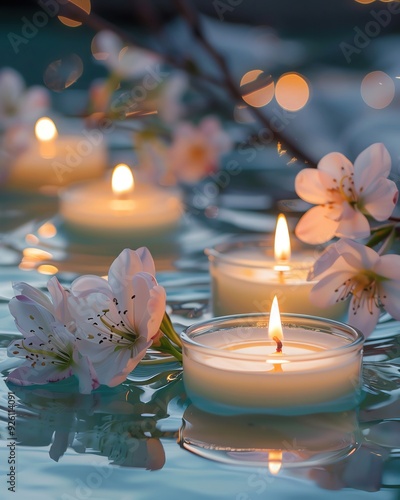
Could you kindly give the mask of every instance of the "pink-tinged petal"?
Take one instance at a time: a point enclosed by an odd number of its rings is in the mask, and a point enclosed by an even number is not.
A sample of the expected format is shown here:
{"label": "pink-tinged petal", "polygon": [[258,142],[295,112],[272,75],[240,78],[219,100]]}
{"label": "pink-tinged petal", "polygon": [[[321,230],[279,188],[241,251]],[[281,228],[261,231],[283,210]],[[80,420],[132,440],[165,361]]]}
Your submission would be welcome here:
{"label": "pink-tinged petal", "polygon": [[[143,271],[143,264],[141,260],[140,255],[133,250],[125,248],[113,262],[110,267],[108,275],[108,281],[115,295],[120,302],[124,310],[129,307],[130,298],[134,293],[132,286],[132,278],[138,273]],[[140,254],[146,259],[146,264],[149,265],[149,258],[145,251],[141,250]]]}
{"label": "pink-tinged petal", "polygon": [[21,107],[30,118],[38,117],[40,114],[45,112],[50,106],[50,98],[49,93],[46,88],[39,86],[31,86],[25,93],[20,103]]}
{"label": "pink-tinged petal", "polygon": [[370,226],[368,221],[366,217],[361,212],[355,211],[349,204],[343,204],[347,206],[346,207],[339,222],[337,226],[336,232],[336,236],[344,238],[353,238],[357,239],[364,238],[370,235]]}
{"label": "pink-tinged petal", "polygon": [[[23,386],[29,386],[35,383],[30,381],[30,375],[32,371],[30,366],[24,364],[10,372],[10,373],[7,377],[6,381],[16,385]],[[44,381],[43,384],[47,382]]]}
{"label": "pink-tinged petal", "polygon": [[372,270],[378,275],[387,278],[391,280],[400,280],[400,255],[394,254],[387,254],[380,257],[375,264]]}
{"label": "pink-tinged petal", "polygon": [[387,178],[390,172],[391,166],[391,158],[385,146],[381,143],[375,143],[360,153],[354,164],[354,177],[355,187],[358,193],[362,196],[362,191],[367,190],[370,185],[374,185],[378,180],[381,177]]}
{"label": "pink-tinged petal", "polygon": [[400,299],[399,301],[400,293],[400,281],[389,280],[381,283],[380,286],[380,299],[385,310],[396,320],[400,320]]}
{"label": "pink-tinged petal", "polygon": [[72,320],[68,304],[68,297],[69,293],[65,290],[59,282],[55,276],[48,281],[47,286],[53,301],[54,308],[53,309],[53,314],[61,323],[66,324]]}
{"label": "pink-tinged petal", "polygon": [[338,252],[341,256],[354,270],[356,272],[366,269],[373,269],[380,259],[379,254],[374,250],[360,243],[347,239],[341,239],[335,243]]}
{"label": "pink-tinged petal", "polygon": [[380,308],[376,306],[374,299],[366,297],[362,300],[355,299],[355,297],[352,297],[348,313],[348,323],[359,330],[367,337],[372,333],[378,321],[380,313]]}
{"label": "pink-tinged petal", "polygon": [[14,291],[18,292],[17,295],[22,295],[27,297],[33,301],[42,306],[49,311],[53,313],[54,309],[53,304],[45,294],[39,290],[24,282],[16,282],[18,283],[13,283],[13,287]]}
{"label": "pink-tinged petal", "polygon": [[[81,355],[88,357],[92,363],[95,367],[95,369],[98,364],[102,364],[104,362],[108,363],[110,361],[110,357],[114,355],[115,347],[116,347],[114,343],[104,341],[103,343],[99,344],[97,338],[101,339],[101,337],[97,337],[97,333],[95,333],[93,339],[89,340],[81,337],[77,340],[76,344],[79,351]],[[101,380],[100,375],[102,374],[98,373],[99,380]]]}
{"label": "pink-tinged petal", "polygon": [[315,262],[311,271],[309,275],[309,280],[313,280],[320,277],[320,275],[324,273],[331,268],[340,256],[340,253],[338,252],[336,244],[331,244],[325,249]]}
{"label": "pink-tinged petal", "polygon": [[333,179],[337,180],[337,185],[339,185],[341,180],[344,176],[350,176],[353,172],[353,166],[351,162],[342,154],[338,152],[333,152],[326,155],[319,161],[318,166],[318,170],[327,174]]}
{"label": "pink-tinged petal", "polygon": [[232,149],[233,144],[230,135],[225,132],[222,127],[219,119],[214,116],[207,116],[200,122],[199,127],[204,136],[214,147],[218,155],[227,152]]}
{"label": "pink-tinged petal", "polygon": [[[134,303],[134,330],[149,340],[156,334],[160,325],[165,309],[165,292],[162,287],[157,285],[157,282],[153,276],[147,273],[140,273],[135,276],[133,281],[136,297]],[[151,293],[154,288],[156,288],[155,294]],[[154,318],[151,317],[153,313]],[[157,326],[158,319],[159,321]]]}
{"label": "pink-tinged petal", "polygon": [[86,357],[81,356],[76,348],[75,348],[73,352],[73,362],[72,371],[79,381],[79,392],[82,394],[90,394],[94,390],[99,387],[99,380],[90,360]]}
{"label": "pink-tinged petal", "polygon": [[150,290],[150,298],[147,305],[147,309],[148,317],[144,317],[141,322],[139,326],[139,332],[147,331],[147,340],[152,340],[157,334],[159,330],[166,308],[166,295],[165,290],[162,286],[158,285]]}
{"label": "pink-tinged petal", "polygon": [[138,255],[140,259],[142,264],[142,268],[141,271],[143,271],[155,276],[156,272],[155,268],[155,264],[152,256],[148,248],[146,247],[141,247],[136,250],[136,254]]}
{"label": "pink-tinged petal", "polygon": [[297,237],[304,242],[311,244],[319,244],[327,242],[334,237],[338,224],[337,222],[327,217],[329,210],[327,207],[317,206],[312,208],[302,216],[297,225],[295,231]]}
{"label": "pink-tinged petal", "polygon": [[352,277],[352,274],[347,271],[340,271],[336,272],[334,271],[317,282],[313,287],[310,293],[310,299],[312,303],[319,307],[324,308],[346,299],[347,297],[344,293],[344,285],[346,281]]}
{"label": "pink-tinged petal", "polygon": [[307,202],[315,205],[324,204],[331,200],[328,192],[326,189],[326,183],[332,183],[332,178],[324,172],[321,172],[315,169],[305,168],[298,173],[295,179],[295,189],[298,196]]}
{"label": "pink-tinged petal", "polygon": [[25,84],[20,74],[16,70],[7,67],[0,71],[0,117],[9,114],[9,109],[12,109],[18,106],[18,102],[25,89]]}
{"label": "pink-tinged petal", "polygon": [[107,280],[98,276],[92,275],[83,275],[73,281],[70,287],[72,294],[78,297],[84,297],[95,292],[113,297],[113,292],[112,294],[111,288]]}
{"label": "pink-tinged petal", "polygon": [[12,315],[14,316],[16,325],[21,332],[27,334],[34,333],[39,336],[42,331],[49,331],[49,326],[54,320],[53,315],[45,308],[35,303],[25,296],[21,295],[22,296],[17,296],[11,299],[9,303],[9,309]]}
{"label": "pink-tinged petal", "polygon": [[151,344],[151,342],[147,342],[144,338],[138,338],[132,349],[128,348],[122,349],[115,351],[100,363],[96,362],[93,363],[100,383],[112,387],[116,386],[124,382],[129,374],[137,365],[146,353],[147,349]]}
{"label": "pink-tinged petal", "polygon": [[43,385],[55,382],[69,378],[72,374],[71,367],[61,371],[54,370],[54,365],[48,365],[40,369],[32,369],[31,365],[24,364],[20,367],[12,371],[7,378],[8,381],[18,385],[26,386],[35,385]]}
{"label": "pink-tinged petal", "polygon": [[363,208],[375,219],[379,221],[384,221],[390,217],[396,205],[398,198],[398,190],[396,185],[393,181],[383,178],[381,178],[374,184],[372,189],[363,197]]}
{"label": "pink-tinged petal", "polygon": [[354,262],[347,262],[339,250],[336,242],[335,244],[330,245],[321,255],[315,263],[309,275],[308,280],[321,279],[333,272],[344,272],[349,273],[349,276],[354,274],[359,271],[359,266],[354,267]]}

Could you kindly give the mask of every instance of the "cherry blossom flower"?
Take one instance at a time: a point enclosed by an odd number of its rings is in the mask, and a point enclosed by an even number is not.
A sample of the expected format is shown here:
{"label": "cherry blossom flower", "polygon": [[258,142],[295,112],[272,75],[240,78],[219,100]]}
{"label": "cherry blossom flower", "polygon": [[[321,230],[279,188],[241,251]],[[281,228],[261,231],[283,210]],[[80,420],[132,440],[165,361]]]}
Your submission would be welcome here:
{"label": "cherry blossom flower", "polygon": [[49,108],[50,102],[49,95],[46,89],[40,86],[33,86],[27,89],[24,81],[19,73],[11,68],[4,68],[0,73],[0,127],[5,129],[12,125],[23,123],[31,123],[40,117]]}
{"label": "cherry blossom flower", "polygon": [[[108,281],[101,277],[88,275],[76,279],[71,286],[72,296],[77,298],[71,303],[75,309],[74,314],[85,333],[79,342],[79,350],[90,358],[98,374],[100,383],[113,387],[123,382],[129,373],[134,369],[158,335],[166,306],[166,296],[164,288],[157,284],[153,259],[147,248],[140,248],[135,251],[126,249],[115,259],[109,270]],[[91,305],[82,310],[79,305],[83,301],[89,301]]]}
{"label": "cherry blossom flower", "polygon": [[25,362],[9,374],[8,381],[20,385],[40,385],[65,379],[75,375],[79,381],[79,392],[88,393],[99,386],[97,378],[90,361],[79,353],[77,346],[77,337],[79,331],[69,311],[67,303],[67,291],[62,288],[57,279],[53,277],[48,284],[51,300],[42,292],[25,283],[18,283],[13,287],[18,294],[9,303],[10,312],[14,316],[16,325],[19,330],[23,335],[23,339],[17,339],[8,346],[8,355],[23,358]]}
{"label": "cherry blossom flower", "polygon": [[297,193],[304,201],[317,205],[303,215],[296,227],[296,234],[302,241],[312,244],[319,244],[327,241],[335,236],[355,239],[367,237],[370,233],[370,228],[367,216],[379,221],[385,220],[392,214],[398,198],[398,191],[395,183],[387,178],[390,172],[391,164],[389,153],[383,144],[376,143],[364,150],[356,159],[354,165],[342,154],[335,152],[328,154],[321,159],[317,169],[304,169],[296,176],[295,187]]}
{"label": "cherry blossom flower", "polygon": [[400,303],[398,299],[400,292],[400,255],[388,254],[381,256],[373,249],[348,239],[340,239],[339,241],[329,246],[321,255],[314,265],[314,269],[309,278],[319,282],[311,289],[310,299],[319,307],[326,307],[350,298],[348,322],[361,331],[366,336],[370,335],[377,323],[382,307],[395,319],[400,319]]}
{"label": "cherry blossom flower", "polygon": [[197,127],[187,122],[182,122],[178,124],[174,130],[173,141],[168,153],[168,158],[171,170],[179,180],[190,183],[196,182],[203,177],[216,171],[221,155],[229,151],[232,147],[232,141],[228,134],[224,132],[217,118],[210,116],[203,119]]}

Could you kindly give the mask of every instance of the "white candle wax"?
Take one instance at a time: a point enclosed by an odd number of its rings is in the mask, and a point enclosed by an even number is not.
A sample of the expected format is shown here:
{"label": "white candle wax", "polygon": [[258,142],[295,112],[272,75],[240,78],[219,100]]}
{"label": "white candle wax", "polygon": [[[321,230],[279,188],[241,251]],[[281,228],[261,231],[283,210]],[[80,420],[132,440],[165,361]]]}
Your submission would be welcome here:
{"label": "white candle wax", "polygon": [[[354,403],[353,398],[360,383],[362,340],[354,341],[353,337],[346,335],[346,330],[356,332],[349,327],[333,321],[327,323],[321,318],[311,318],[310,322],[300,316],[293,316],[293,320],[283,325],[284,336],[282,353],[276,353],[276,344],[267,338],[267,329],[260,319],[263,315],[255,315],[255,321],[243,320],[243,326],[232,327],[230,317],[213,320],[217,323],[208,331],[204,325],[197,325],[189,335],[183,334],[183,351],[184,383],[190,398],[196,406],[215,413],[260,411],[271,413],[303,413],[309,411],[324,411],[332,404],[343,399],[343,404]],[[286,315],[285,322],[292,316]],[[251,314],[242,317],[252,318]]]}
{"label": "white candle wax", "polygon": [[178,192],[138,183],[133,192],[126,197],[119,197],[112,192],[110,179],[103,180],[71,187],[63,191],[60,195],[60,212],[66,222],[76,229],[101,234],[129,234],[133,236],[150,235],[156,236],[162,233],[170,231],[178,226],[183,212],[181,201]]}
{"label": "white candle wax", "polygon": [[7,186],[14,189],[33,190],[46,186],[63,186],[77,182],[99,177],[102,175],[107,165],[107,151],[102,139],[92,139],[89,132],[86,136],[80,135],[57,135],[57,131],[50,119],[44,119],[49,121],[54,128],[54,138],[43,140],[33,137],[28,147],[16,156],[11,166],[7,182]]}
{"label": "white candle wax", "polygon": [[268,311],[275,295],[279,298],[280,311],[285,312],[313,315],[336,319],[343,319],[347,308],[347,304],[339,303],[331,307],[322,309],[314,305],[310,299],[311,288],[315,285],[316,281],[307,281],[308,274],[315,260],[316,254],[311,250],[297,251],[293,253],[289,263],[284,271],[279,271],[273,255],[272,246],[258,242],[249,242],[242,245],[235,245],[223,247],[221,251],[208,250],[212,283],[212,303],[214,316],[219,316],[244,313]]}

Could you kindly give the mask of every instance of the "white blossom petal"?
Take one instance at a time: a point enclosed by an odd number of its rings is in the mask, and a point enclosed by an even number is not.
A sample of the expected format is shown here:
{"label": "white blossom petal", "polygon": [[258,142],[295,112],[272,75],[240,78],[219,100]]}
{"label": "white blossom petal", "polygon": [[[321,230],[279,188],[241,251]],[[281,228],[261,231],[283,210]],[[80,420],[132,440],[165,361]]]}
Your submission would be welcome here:
{"label": "white blossom petal", "polygon": [[341,302],[347,298],[347,294],[343,292],[343,285],[352,277],[352,273],[348,271],[333,271],[317,282],[313,287],[310,293],[310,299],[312,303],[319,307],[324,308],[332,305],[338,302]]}
{"label": "white blossom petal", "polygon": [[378,253],[373,249],[362,244],[348,239],[341,239],[335,243],[338,252],[345,261],[353,268],[355,273],[364,269],[372,269],[376,265],[380,258]]}
{"label": "white blossom petal", "polygon": [[48,296],[44,294],[41,290],[35,288],[28,284],[24,282],[17,282],[13,284],[13,288],[15,292],[18,292],[18,295],[22,295],[28,297],[32,301],[43,306],[46,310],[53,311],[53,305]]}
{"label": "white blossom petal", "polygon": [[353,296],[351,300],[348,315],[348,323],[362,332],[366,338],[372,333],[378,321],[380,313],[380,308],[376,304],[374,300],[366,295],[362,301]]}
{"label": "white blossom petal", "polygon": [[360,154],[355,161],[354,166],[354,181],[357,192],[361,194],[362,187],[367,192],[369,185],[373,185],[382,177],[387,178],[390,172],[391,166],[391,158],[385,146],[381,143],[375,143],[360,153]]}
{"label": "white blossom petal", "polygon": [[[386,311],[395,319],[400,321],[400,280],[397,276],[396,280],[390,280],[380,283],[380,298],[383,306]],[[399,270],[398,266],[396,270]]]}
{"label": "white blossom petal", "polygon": [[329,210],[328,207],[319,206],[315,206],[305,213],[301,218],[296,226],[295,233],[298,238],[304,242],[311,244],[320,244],[330,240],[334,237],[338,224],[339,223],[333,220],[328,217]]}
{"label": "white blossom petal", "polygon": [[318,170],[327,173],[332,179],[336,179],[338,185],[343,176],[350,176],[353,172],[353,166],[351,162],[342,154],[338,152],[333,152],[326,155],[319,161],[318,166]]}
{"label": "white blossom petal", "polygon": [[336,232],[336,236],[344,238],[352,238],[357,239],[364,238],[370,235],[370,226],[368,221],[366,217],[362,213],[355,210],[349,205],[343,211],[342,217],[339,222],[337,226]]}
{"label": "white blossom petal", "polygon": [[376,262],[373,268],[374,272],[380,276],[387,278],[391,280],[400,280],[400,255],[394,254],[387,254],[380,257]]}
{"label": "white blossom petal", "polygon": [[[295,189],[298,196],[305,201],[309,203],[318,205],[327,203],[330,199],[325,188],[326,184],[332,180],[330,176],[324,172],[315,169],[305,168],[296,175],[295,182]],[[324,178],[325,182],[322,182]]]}
{"label": "white blossom petal", "polygon": [[158,285],[154,277],[147,273],[139,273],[134,278],[134,286],[137,291],[136,298],[134,305],[134,318],[135,330],[142,336],[148,340],[155,336],[159,329],[165,311],[166,305],[165,301],[166,299],[165,291],[162,287]]}
{"label": "white blossom petal", "polygon": [[398,190],[396,184],[391,180],[380,178],[373,186],[373,187],[367,195],[364,195],[363,202],[364,209],[375,219],[379,221],[384,221],[390,217],[396,205],[398,198]]}

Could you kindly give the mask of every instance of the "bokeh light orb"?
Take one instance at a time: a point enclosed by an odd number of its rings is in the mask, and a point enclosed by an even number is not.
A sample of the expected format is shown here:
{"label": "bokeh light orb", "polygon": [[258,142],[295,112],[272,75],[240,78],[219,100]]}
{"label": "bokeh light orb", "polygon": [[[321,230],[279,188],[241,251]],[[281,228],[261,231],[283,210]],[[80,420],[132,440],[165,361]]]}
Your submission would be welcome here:
{"label": "bokeh light orb", "polygon": [[380,71],[374,71],[367,74],[362,81],[361,86],[361,96],[365,103],[372,108],[377,109],[382,109],[387,107],[393,100],[395,93],[395,85],[392,78],[384,72]]}
{"label": "bokeh light orb", "polygon": [[[268,104],[273,99],[274,93],[274,82],[266,77],[265,80],[266,84],[261,81],[258,89],[242,95],[243,100],[249,105],[255,107],[262,107]],[[263,70],[252,70],[248,72],[243,76],[241,80],[240,85],[242,87],[247,84],[254,82],[263,74]]]}
{"label": "bokeh light orb", "polygon": [[309,99],[310,94],[309,85],[304,77],[297,73],[292,72],[284,74],[280,77],[276,85],[275,92],[275,98],[279,105],[285,110],[293,112],[298,111],[306,105]]}

